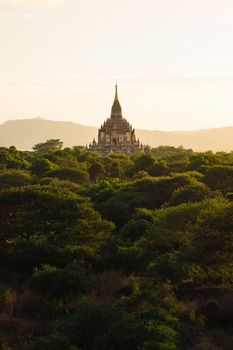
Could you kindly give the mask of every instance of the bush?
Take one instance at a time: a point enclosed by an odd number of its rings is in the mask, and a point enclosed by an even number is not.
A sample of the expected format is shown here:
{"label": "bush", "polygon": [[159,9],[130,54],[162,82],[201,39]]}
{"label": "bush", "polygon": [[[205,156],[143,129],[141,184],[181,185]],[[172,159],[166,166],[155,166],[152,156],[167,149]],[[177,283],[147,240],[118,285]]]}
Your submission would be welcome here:
{"label": "bush", "polygon": [[70,341],[64,337],[56,335],[52,335],[48,337],[44,337],[40,338],[36,341],[31,343],[28,346],[27,345],[25,350],[78,350],[78,348],[71,346]]}
{"label": "bush", "polygon": [[196,202],[200,202],[209,197],[211,197],[211,192],[208,188],[208,187],[203,184],[196,181],[194,183],[186,185],[174,191],[174,192],[170,201],[169,200],[169,205],[178,205],[183,203]]}
{"label": "bush", "polygon": [[33,174],[40,176],[45,176],[50,172],[56,170],[58,167],[52,162],[46,158],[36,158],[33,162],[30,169],[31,170]]}
{"label": "bush", "polygon": [[84,294],[88,292],[90,287],[90,279],[87,274],[83,272],[73,268],[58,269],[49,265],[45,265],[42,270],[35,271],[32,277],[30,284],[31,290],[40,295],[46,296],[52,298],[61,298],[67,296]]}
{"label": "bush", "polygon": [[0,172],[0,187],[3,188],[18,187],[25,186],[31,184],[32,180],[32,179],[31,175],[27,172],[18,170],[6,170]]}
{"label": "bush", "polygon": [[85,184],[89,182],[89,175],[87,171],[81,169],[75,168],[62,168],[49,172],[48,174],[49,176],[57,178],[61,180],[67,180],[71,181],[75,183]]}

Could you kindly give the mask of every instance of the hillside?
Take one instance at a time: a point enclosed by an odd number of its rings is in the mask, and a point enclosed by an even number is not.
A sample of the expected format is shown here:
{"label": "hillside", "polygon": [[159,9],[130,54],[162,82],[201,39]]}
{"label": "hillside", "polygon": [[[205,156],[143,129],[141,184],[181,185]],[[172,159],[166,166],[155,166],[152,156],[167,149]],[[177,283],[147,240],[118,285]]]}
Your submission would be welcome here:
{"label": "hillside", "polygon": [[[72,122],[54,121],[38,118],[34,119],[28,119],[7,121],[0,126],[0,146],[4,146],[8,147],[14,145],[19,149],[26,150],[31,149],[33,145],[51,138],[59,138],[63,141],[65,146],[84,145],[88,144],[97,134],[97,127],[86,126]],[[226,127],[222,128],[208,129],[193,131],[179,131],[167,132],[155,130],[136,130],[137,137],[139,137],[143,144],[148,144],[154,147],[161,145],[179,146],[182,145],[186,148],[191,148],[196,151],[204,151],[208,150],[219,151],[229,151],[233,150],[233,127]]]}

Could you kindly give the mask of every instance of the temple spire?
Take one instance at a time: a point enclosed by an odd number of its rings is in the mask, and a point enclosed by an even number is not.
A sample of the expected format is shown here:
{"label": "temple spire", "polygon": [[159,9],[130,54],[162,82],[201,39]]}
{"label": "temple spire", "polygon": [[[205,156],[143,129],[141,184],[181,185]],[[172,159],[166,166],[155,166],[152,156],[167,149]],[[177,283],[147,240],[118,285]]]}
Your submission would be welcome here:
{"label": "temple spire", "polygon": [[118,86],[116,81],[115,88],[115,101],[118,101]]}
{"label": "temple spire", "polygon": [[111,118],[122,118],[122,112],[120,104],[118,97],[118,86],[116,81],[115,90],[115,98],[112,106],[111,113]]}

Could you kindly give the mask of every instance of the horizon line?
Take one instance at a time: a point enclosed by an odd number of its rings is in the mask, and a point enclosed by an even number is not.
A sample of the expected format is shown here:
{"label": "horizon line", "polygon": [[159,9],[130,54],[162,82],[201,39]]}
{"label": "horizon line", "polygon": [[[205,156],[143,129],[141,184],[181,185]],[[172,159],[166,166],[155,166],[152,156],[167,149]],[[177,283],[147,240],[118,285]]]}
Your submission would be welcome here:
{"label": "horizon line", "polygon": [[[99,126],[93,125],[88,125],[84,124],[71,120],[58,120],[50,119],[43,117],[38,116],[36,117],[23,117],[21,118],[17,117],[14,119],[10,119],[6,120],[1,123],[0,122],[0,126],[4,125],[5,123],[17,121],[34,120],[42,120],[51,122],[64,123],[71,123],[79,125],[86,127],[97,128],[98,130]],[[233,128],[233,124],[231,125],[222,126],[216,127],[211,127],[195,129],[183,129],[171,130],[151,129],[135,128],[135,130],[152,131],[157,131],[166,133],[191,132],[195,132],[209,130],[224,129],[229,128]]]}

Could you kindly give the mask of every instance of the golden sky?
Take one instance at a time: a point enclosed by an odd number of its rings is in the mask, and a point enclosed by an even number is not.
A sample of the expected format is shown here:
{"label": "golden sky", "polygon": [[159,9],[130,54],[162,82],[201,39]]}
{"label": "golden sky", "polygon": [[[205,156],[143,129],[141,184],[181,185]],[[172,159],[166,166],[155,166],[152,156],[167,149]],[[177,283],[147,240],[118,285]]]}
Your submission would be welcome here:
{"label": "golden sky", "polygon": [[109,115],[114,93],[115,80],[118,80],[120,99],[125,117],[137,128],[168,130],[182,130],[206,128],[233,125],[233,0],[228,0],[0,0],[0,43],[1,47],[0,64],[0,122],[10,119],[35,117],[39,116],[56,120],[71,120],[82,124],[99,126]]}

